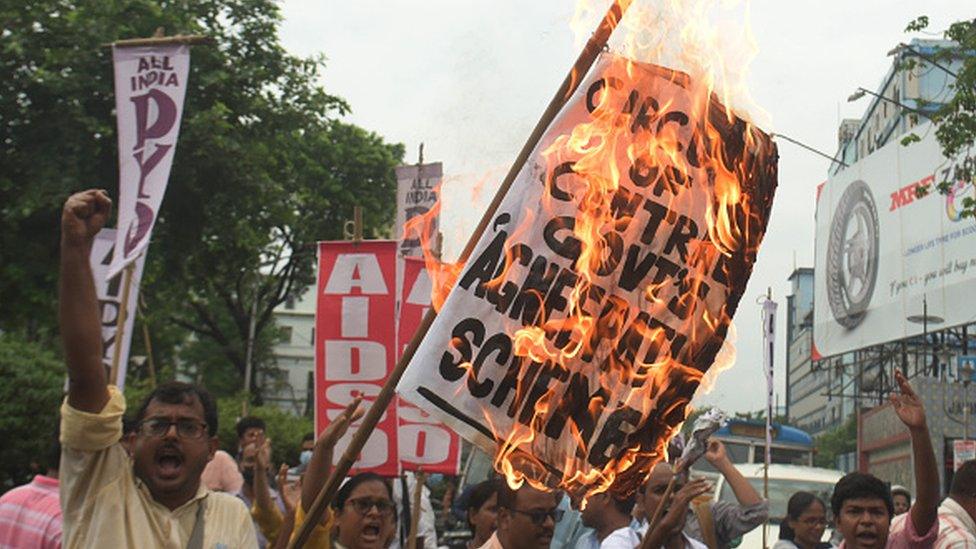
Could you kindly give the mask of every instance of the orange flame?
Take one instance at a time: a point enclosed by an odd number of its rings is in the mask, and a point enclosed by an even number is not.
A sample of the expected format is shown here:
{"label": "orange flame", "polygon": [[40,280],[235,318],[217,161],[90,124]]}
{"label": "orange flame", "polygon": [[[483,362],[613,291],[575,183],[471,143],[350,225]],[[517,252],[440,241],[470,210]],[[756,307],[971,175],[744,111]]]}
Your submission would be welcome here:
{"label": "orange flame", "polygon": [[[573,258],[572,279],[560,315],[548,314],[546,288],[531,294],[540,306],[536,317],[511,331],[512,353],[527,360],[512,406],[523,410],[510,429],[500,429],[486,411],[485,418],[497,442],[494,466],[514,487],[524,482],[563,488],[582,496],[609,490],[627,493],[637,488],[653,464],[664,457],[667,443],[685,419],[689,402],[704,378],[711,384],[720,368],[712,367],[717,354],[722,368],[734,362],[734,347],[724,339],[759,246],[772,199],[774,146],[731,108],[746,98],[744,70],[719,56],[727,41],[712,21],[719,2],[708,0],[668,0],[633,4],[616,31],[614,48],[626,55],[614,57],[604,86],[587,97],[593,103],[590,116],[547,143],[541,155],[545,167],[539,178],[546,191],[538,210],[526,210],[517,228],[506,237],[504,263],[482,287],[497,292],[528,267],[519,244],[541,215],[561,219],[564,251]],[[591,433],[609,405],[639,410],[642,422],[625,435],[632,441],[601,466],[582,470],[572,454],[562,464],[543,464],[530,452],[546,425],[558,411],[562,394],[538,379],[568,379],[579,373],[588,376],[589,420],[566,422],[581,453],[587,453]],[[624,262],[639,263],[659,258],[625,243],[624,232],[634,237],[638,204],[635,184],[646,192],[655,189],[656,224],[670,226],[671,236],[650,232],[643,244],[663,256],[680,256],[666,276],[645,276],[630,300],[604,288],[602,282]],[[465,266],[441,263],[434,253],[424,252],[434,283],[434,307],[438,311]],[[685,112],[676,111],[666,89],[635,89],[639,72],[651,70],[687,93]],[[573,24],[590,29],[589,14],[603,14],[602,9],[580,0]],[[718,277],[729,280],[729,294],[710,293],[706,281]],[[573,218],[555,214],[569,202],[576,208]],[[682,69],[684,73],[647,65],[652,62]],[[678,325],[656,321],[664,317],[681,319]]]}

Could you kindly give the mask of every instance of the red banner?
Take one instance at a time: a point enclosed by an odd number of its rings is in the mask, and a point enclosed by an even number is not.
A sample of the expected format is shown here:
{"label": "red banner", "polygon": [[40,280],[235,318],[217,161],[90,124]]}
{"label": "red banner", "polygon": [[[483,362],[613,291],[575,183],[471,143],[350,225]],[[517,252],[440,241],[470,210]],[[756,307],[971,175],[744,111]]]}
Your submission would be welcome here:
{"label": "red banner", "polygon": [[[315,385],[316,433],[320,433],[339,412],[357,395],[363,395],[367,404],[379,393],[395,364],[396,352],[395,313],[396,243],[392,241],[367,241],[358,243],[346,242],[319,242],[319,262],[316,315],[316,366]],[[371,471],[386,476],[399,475],[397,447],[397,419],[395,409],[391,408],[381,419],[364,447],[353,472]],[[339,460],[357,426],[355,424],[337,445],[333,460]]]}
{"label": "red banner", "polygon": [[[398,397],[399,430],[398,435],[401,467],[405,470],[417,470],[421,468],[427,473],[457,474],[460,460],[460,438],[456,433],[419,408]],[[397,337],[399,358],[418,328],[424,315],[430,307],[431,283],[422,258],[406,257],[401,259],[403,268],[403,281]]]}

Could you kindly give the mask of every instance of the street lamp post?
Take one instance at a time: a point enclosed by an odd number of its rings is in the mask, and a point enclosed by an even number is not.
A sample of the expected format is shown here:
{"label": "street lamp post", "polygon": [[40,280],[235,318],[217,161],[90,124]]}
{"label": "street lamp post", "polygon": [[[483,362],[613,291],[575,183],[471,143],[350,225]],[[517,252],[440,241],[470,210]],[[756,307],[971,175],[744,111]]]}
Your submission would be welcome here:
{"label": "street lamp post", "polygon": [[870,95],[884,101],[892,104],[910,112],[926,118],[931,119],[930,115],[916,108],[910,107],[900,102],[869,90],[859,86],[847,99],[848,102],[852,102],[864,97],[865,94]]}

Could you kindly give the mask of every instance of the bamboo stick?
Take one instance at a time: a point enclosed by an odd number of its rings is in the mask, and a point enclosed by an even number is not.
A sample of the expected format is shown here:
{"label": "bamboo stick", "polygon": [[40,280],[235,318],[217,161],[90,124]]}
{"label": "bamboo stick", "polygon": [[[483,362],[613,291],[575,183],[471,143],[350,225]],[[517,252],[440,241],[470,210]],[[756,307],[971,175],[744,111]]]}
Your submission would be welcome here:
{"label": "bamboo stick", "polygon": [[124,269],[123,290],[120,302],[117,317],[116,329],[113,346],[113,354],[108,383],[118,385],[118,375],[120,363],[122,343],[124,336],[125,323],[127,319],[128,305],[135,262],[131,262]]}

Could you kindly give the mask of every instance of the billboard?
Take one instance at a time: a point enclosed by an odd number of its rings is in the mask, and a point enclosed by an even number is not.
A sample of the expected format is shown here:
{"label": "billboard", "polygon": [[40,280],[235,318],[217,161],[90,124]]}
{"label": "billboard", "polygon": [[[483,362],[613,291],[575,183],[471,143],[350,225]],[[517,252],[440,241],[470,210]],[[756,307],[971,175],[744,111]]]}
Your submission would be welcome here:
{"label": "billboard", "polygon": [[[947,327],[972,321],[976,303],[972,282],[976,275],[976,220],[959,215],[965,198],[976,196],[973,179],[964,180],[959,174],[960,168],[971,167],[975,160],[968,153],[952,160],[943,157],[931,123],[914,128],[921,140],[906,146],[899,137],[826,181],[818,195],[816,213],[815,298],[813,359],[834,355],[923,333],[923,325],[909,320],[921,321],[925,299],[928,316],[945,320],[937,327]],[[950,184],[951,192],[945,196],[934,189],[940,183]],[[918,186],[931,186],[928,195],[918,196]]]}

